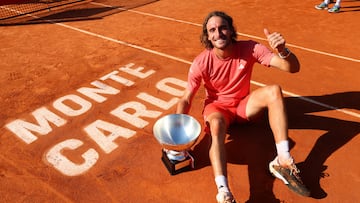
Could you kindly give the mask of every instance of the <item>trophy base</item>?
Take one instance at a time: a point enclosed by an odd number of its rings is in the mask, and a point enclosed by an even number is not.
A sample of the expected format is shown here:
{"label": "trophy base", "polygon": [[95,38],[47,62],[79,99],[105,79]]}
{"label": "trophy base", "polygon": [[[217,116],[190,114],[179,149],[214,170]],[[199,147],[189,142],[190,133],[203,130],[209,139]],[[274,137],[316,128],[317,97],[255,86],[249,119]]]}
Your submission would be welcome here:
{"label": "trophy base", "polygon": [[161,156],[162,161],[171,175],[175,175],[181,172],[187,171],[192,169],[193,167],[193,158],[187,153],[188,155],[185,159],[180,161],[174,160],[169,159],[166,152],[163,149],[162,152],[162,158]]}

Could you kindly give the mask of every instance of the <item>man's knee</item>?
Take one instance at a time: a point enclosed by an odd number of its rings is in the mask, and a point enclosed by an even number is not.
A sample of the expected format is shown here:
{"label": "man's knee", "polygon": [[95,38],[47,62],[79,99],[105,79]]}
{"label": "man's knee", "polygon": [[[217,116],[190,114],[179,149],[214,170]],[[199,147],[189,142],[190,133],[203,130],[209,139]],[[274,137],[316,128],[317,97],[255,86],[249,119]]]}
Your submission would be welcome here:
{"label": "man's knee", "polygon": [[213,136],[215,136],[221,134],[226,131],[226,122],[224,117],[222,116],[209,116],[207,121],[206,122],[208,132]]}
{"label": "man's knee", "polygon": [[272,85],[267,87],[267,91],[269,99],[269,101],[275,101],[280,99],[281,101],[283,97],[281,87],[278,85]]}
{"label": "man's knee", "polygon": [[222,117],[218,117],[211,119],[209,122],[210,126],[214,127],[215,128],[221,128],[225,127],[226,123],[225,125],[225,119]]}

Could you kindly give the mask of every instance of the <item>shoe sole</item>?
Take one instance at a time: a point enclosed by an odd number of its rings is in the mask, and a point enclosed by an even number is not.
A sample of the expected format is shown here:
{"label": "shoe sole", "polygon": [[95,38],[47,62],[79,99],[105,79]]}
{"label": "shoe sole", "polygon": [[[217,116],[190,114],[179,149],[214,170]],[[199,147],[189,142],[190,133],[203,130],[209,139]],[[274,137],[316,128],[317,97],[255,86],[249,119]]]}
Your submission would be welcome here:
{"label": "shoe sole", "polygon": [[282,175],[273,168],[273,161],[269,163],[269,169],[272,175],[277,178],[283,181],[284,183],[284,184],[288,185],[289,183]]}
{"label": "shoe sole", "polygon": [[283,181],[286,186],[291,190],[296,193],[306,197],[310,196],[311,193],[310,192],[304,185],[300,184],[299,183],[298,181],[293,178],[290,179],[291,183],[283,176],[278,172],[277,171],[273,166],[274,165],[273,162],[270,162],[269,167],[269,169],[272,175],[277,178]]}
{"label": "shoe sole", "polygon": [[314,7],[318,10],[328,10],[328,7],[321,8],[316,6]]}

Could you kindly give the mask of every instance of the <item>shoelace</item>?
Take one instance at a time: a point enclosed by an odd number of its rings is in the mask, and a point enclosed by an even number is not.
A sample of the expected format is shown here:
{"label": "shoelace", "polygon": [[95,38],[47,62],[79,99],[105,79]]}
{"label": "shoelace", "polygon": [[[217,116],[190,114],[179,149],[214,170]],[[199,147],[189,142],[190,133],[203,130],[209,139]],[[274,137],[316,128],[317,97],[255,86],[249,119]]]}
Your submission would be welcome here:
{"label": "shoelace", "polygon": [[292,175],[301,183],[303,183],[299,175],[300,171],[296,166],[295,164],[291,164],[290,169],[290,175]]}
{"label": "shoelace", "polygon": [[290,171],[291,171],[290,174],[292,175],[293,174],[298,175],[296,174],[300,173],[300,171],[296,166],[295,164],[291,164]]}

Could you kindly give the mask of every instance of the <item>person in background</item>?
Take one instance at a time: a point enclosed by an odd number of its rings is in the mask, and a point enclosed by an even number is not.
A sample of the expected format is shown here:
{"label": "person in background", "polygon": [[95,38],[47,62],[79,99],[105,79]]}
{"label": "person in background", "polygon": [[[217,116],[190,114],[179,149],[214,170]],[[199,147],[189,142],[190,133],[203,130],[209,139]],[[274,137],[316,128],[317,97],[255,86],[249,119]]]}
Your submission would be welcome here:
{"label": "person in background", "polygon": [[176,114],[188,114],[194,97],[201,84],[205,86],[206,94],[203,112],[206,136],[211,136],[211,145],[209,151],[209,156],[213,171],[218,192],[215,199],[220,203],[236,201],[229,187],[227,177],[227,166],[225,150],[225,138],[229,125],[235,123],[244,123],[253,121],[266,110],[268,111],[269,121],[273,134],[278,155],[269,163],[269,171],[276,177],[280,179],[291,189],[301,195],[309,197],[310,193],[301,180],[300,173],[289,151],[288,132],[286,110],[280,85],[271,85],[262,87],[250,92],[251,72],[255,63],[259,63],[265,66],[270,66],[291,73],[296,73],[301,69],[297,57],[285,45],[285,40],[281,34],[276,32],[271,33],[265,28],[264,33],[273,52],[264,45],[251,40],[236,40],[237,36],[232,17],[221,11],[213,11],[204,19],[202,30],[201,41],[205,48],[194,60],[189,70],[187,87],[177,106]]}
{"label": "person in background", "polygon": [[328,9],[328,10],[328,12],[332,13],[336,13],[340,12],[340,7],[341,9],[340,3],[341,5],[341,0],[336,0],[335,5],[331,8],[329,10],[328,8],[329,4],[333,2],[330,0],[325,0],[320,4],[315,6],[315,8],[319,10]]}

